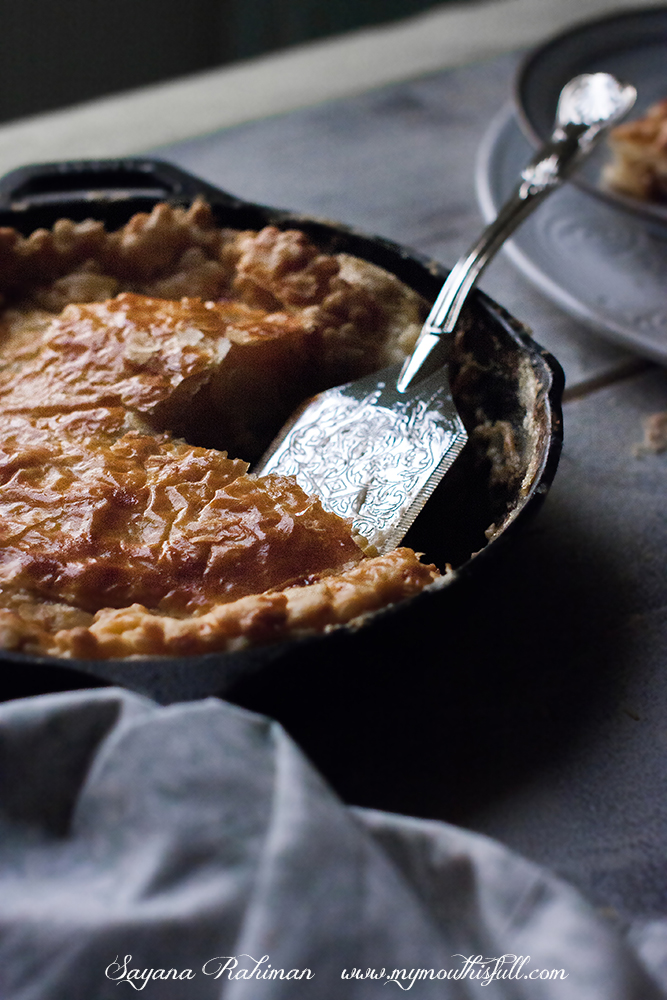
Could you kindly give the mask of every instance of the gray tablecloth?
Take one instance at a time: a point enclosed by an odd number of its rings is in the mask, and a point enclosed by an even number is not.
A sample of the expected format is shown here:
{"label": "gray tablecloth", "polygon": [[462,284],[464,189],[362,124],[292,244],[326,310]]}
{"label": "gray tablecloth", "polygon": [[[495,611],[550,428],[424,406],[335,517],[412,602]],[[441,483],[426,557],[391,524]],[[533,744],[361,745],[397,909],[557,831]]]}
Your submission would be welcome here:
{"label": "gray tablecloth", "polygon": [[94,1000],[135,994],[166,1000],[314,998],[371,998],[403,991],[422,998],[566,998],[570,1000],[642,1000],[665,996],[658,984],[667,931],[660,923],[635,929],[632,945],[573,889],[489,839],[447,825],[346,807],[337,799],[279,724],[214,699],[165,707],[115,688],[13,701],[0,707],[0,997],[4,1000]]}

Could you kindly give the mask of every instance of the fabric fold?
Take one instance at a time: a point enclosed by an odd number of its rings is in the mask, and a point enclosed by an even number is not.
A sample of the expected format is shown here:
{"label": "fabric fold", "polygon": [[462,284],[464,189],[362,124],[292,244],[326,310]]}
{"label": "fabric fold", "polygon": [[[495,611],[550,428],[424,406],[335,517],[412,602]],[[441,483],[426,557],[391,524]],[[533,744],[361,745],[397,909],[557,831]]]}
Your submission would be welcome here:
{"label": "fabric fold", "polygon": [[[127,691],[111,688],[26,699],[0,706],[0,760],[4,782],[0,804],[0,997],[4,1000],[107,1000],[138,991],[157,1000],[302,1000],[362,1000],[409,991],[424,1000],[466,1000],[483,995],[494,1000],[651,1000],[665,996],[627,943],[570,887],[489,839],[451,826],[344,806],[278,723],[215,699],[162,707]],[[653,929],[649,951],[656,969],[660,968],[660,940]]]}

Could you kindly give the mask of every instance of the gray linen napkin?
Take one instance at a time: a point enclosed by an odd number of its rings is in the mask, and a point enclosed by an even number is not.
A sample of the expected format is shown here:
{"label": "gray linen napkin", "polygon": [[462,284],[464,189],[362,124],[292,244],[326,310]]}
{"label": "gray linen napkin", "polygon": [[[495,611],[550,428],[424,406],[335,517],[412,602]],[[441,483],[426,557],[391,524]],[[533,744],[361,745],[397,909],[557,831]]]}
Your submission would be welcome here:
{"label": "gray linen napkin", "polygon": [[344,806],[277,723],[214,699],[162,707],[118,688],[30,698],[0,705],[0,1000],[104,1000],[141,993],[156,1000],[302,1000],[363,1000],[406,992],[422,999],[486,997],[490,1000],[647,1000],[666,996],[626,942],[570,887],[487,838],[449,826]]}

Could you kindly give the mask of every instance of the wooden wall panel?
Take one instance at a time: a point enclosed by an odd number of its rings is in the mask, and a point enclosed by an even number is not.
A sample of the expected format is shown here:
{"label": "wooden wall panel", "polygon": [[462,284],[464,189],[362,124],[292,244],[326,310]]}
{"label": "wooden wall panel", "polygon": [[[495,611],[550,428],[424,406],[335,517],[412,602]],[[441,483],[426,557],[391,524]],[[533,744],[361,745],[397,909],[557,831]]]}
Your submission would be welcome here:
{"label": "wooden wall panel", "polygon": [[13,0],[0,0],[0,122],[187,74],[323,36],[410,15],[434,5],[434,0],[335,0],[330,4],[319,0]]}

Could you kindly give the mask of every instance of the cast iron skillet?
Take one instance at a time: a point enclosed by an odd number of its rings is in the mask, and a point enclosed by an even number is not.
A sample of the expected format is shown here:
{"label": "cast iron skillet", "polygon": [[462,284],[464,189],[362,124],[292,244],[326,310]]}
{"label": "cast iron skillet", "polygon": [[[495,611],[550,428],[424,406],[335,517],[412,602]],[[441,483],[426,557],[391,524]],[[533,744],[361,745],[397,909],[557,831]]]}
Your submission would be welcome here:
{"label": "cast iron skillet", "polygon": [[[320,670],[342,663],[391,665],[395,635],[409,630],[415,637],[415,648],[428,648],[429,629],[436,638],[438,625],[454,591],[466,583],[474,593],[475,579],[484,572],[488,559],[533,513],[549,488],[557,467],[562,438],[561,398],[564,378],[557,362],[531,339],[527,330],[479,290],[472,295],[451,360],[453,391],[470,433],[469,444],[429,501],[405,541],[443,569],[448,562],[455,570],[446,587],[428,591],[370,616],[363,624],[247,650],[194,656],[102,661],[63,660],[11,652],[2,652],[0,696],[7,697],[109,683],[119,684],[165,703],[217,695],[233,698],[234,689],[259,673],[303,663]],[[383,267],[432,301],[448,273],[438,264],[390,242],[332,223],[242,201],[166,163],[147,159],[68,162],[20,168],[0,180],[0,226],[11,226],[26,234],[62,218],[103,220],[110,230],[123,225],[135,212],[148,211],[160,200],[187,206],[199,194],[211,204],[220,226],[256,230],[267,224],[301,229],[327,253],[348,252]],[[491,442],[484,424],[512,430],[517,450],[501,467],[490,458],[502,435]]]}

